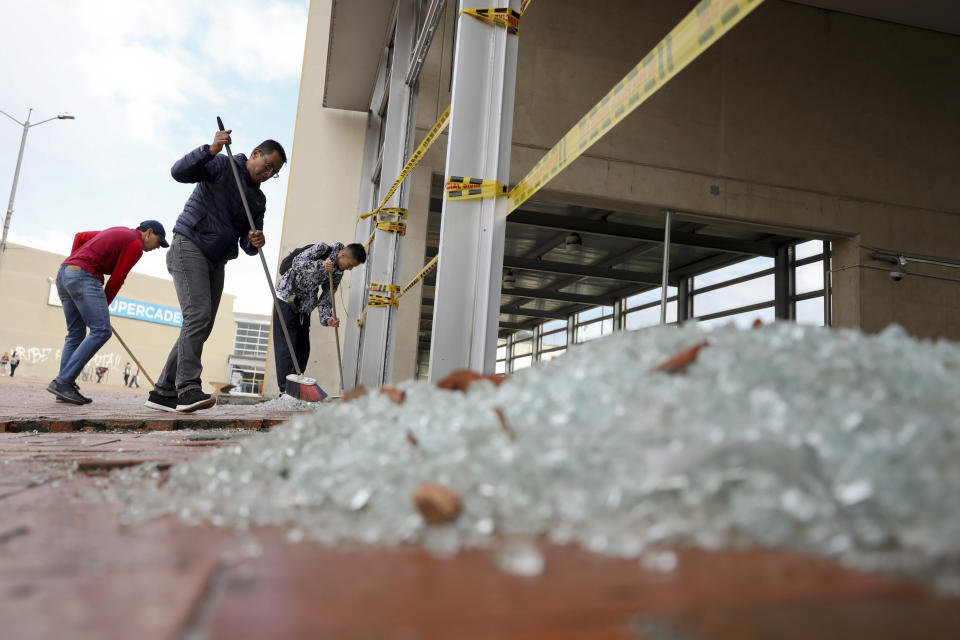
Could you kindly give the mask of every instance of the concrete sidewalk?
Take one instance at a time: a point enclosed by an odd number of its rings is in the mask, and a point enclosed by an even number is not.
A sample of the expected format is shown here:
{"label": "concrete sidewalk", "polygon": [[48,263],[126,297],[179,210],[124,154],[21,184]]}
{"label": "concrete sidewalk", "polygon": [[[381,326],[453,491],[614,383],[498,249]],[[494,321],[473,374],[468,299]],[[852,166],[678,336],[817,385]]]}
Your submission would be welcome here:
{"label": "concrete sidewalk", "polygon": [[207,410],[186,414],[158,411],[144,406],[149,388],[129,389],[121,385],[87,384],[81,388],[82,393],[92,398],[94,403],[81,406],[55,402],[55,397],[46,390],[49,380],[18,376],[14,378],[0,376],[0,432],[45,431],[73,431],[96,429],[158,430],[211,428],[228,426],[255,429],[267,428],[289,418],[290,412],[264,411],[257,405],[218,405]]}

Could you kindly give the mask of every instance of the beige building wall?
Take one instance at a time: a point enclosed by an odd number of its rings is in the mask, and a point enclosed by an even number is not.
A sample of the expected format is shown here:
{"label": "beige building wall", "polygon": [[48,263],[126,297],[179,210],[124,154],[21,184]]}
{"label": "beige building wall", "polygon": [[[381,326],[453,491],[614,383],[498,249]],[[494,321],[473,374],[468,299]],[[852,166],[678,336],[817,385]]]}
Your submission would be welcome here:
{"label": "beige building wall", "polygon": [[[960,284],[951,281],[914,277],[894,281],[870,259],[873,248],[951,259],[960,245],[960,203],[952,189],[960,144],[960,84],[947,80],[960,75],[960,37],[773,0],[767,1],[533,197],[541,200],[648,213],[665,207],[728,224],[797,231],[798,235],[834,241],[834,287],[834,324],[878,331],[895,322],[917,336],[960,339]],[[533,4],[521,27],[510,181],[514,184],[687,13],[694,3],[647,0],[607,0],[603,12],[583,13],[583,4],[572,0]],[[415,138],[419,141],[449,103],[450,52],[456,4],[449,2],[421,76]],[[444,175],[444,135],[411,176],[410,207],[402,270],[404,283],[421,268],[432,177]],[[405,296],[400,306],[394,381],[414,376],[420,287]],[[307,46],[325,52],[329,29],[329,2],[314,2]],[[296,185],[304,198],[356,197],[358,184],[345,181],[328,193],[310,185]],[[911,264],[912,272],[948,278],[960,278],[954,270]],[[324,68],[305,66],[304,85],[322,82]],[[351,150],[358,156],[351,166],[359,169],[362,135]],[[311,121],[330,118],[318,108],[308,115]],[[302,109],[297,133],[308,118]],[[309,224],[321,226],[323,218],[310,218]],[[345,157],[341,148],[330,158]]]}
{"label": "beige building wall", "polygon": [[[48,303],[52,285],[56,299],[55,280],[60,265],[67,256],[8,243],[8,248],[0,258],[0,299],[4,308],[3,320],[0,324],[0,352],[21,351],[21,364],[15,375],[49,380],[57,375],[66,331],[65,318],[61,307]],[[156,380],[179,334],[179,327],[123,317],[111,316],[111,324],[133,351],[151,377]],[[220,305],[212,334],[205,345],[203,357],[203,381],[227,380],[227,359],[232,352],[235,332],[232,309],[235,296],[224,294]],[[130,272],[118,294],[119,297],[176,308],[180,308],[172,281]],[[93,372],[94,366],[108,366],[109,370],[101,385],[123,385],[123,368],[127,362],[134,362],[114,336],[98,352],[77,381],[81,388],[97,382]],[[145,394],[151,387],[145,375],[141,374],[138,380]]]}
{"label": "beige building wall", "polygon": [[[280,260],[295,248],[311,243],[340,241],[346,244],[354,241],[366,114],[323,107],[323,99],[331,7],[330,0],[313,0],[310,4],[308,31],[305,49],[298,112],[290,163],[289,181],[280,252]],[[316,312],[311,317],[311,355],[306,367],[306,374],[317,379],[318,384],[329,393],[335,393],[339,385],[334,329],[320,326]],[[336,296],[337,311],[343,324],[339,334],[342,343],[346,323],[357,319],[345,317],[349,296],[350,272],[343,279]],[[277,395],[278,390],[272,340],[266,368],[265,395]]]}

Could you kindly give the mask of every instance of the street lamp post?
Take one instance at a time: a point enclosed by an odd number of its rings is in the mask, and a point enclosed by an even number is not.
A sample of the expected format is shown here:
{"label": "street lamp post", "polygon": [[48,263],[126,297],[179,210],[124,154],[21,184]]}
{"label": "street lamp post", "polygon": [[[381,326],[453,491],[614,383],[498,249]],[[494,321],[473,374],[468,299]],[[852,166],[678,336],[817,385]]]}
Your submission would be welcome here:
{"label": "street lamp post", "polygon": [[7,237],[12,216],[14,203],[26,140],[29,129],[49,121],[57,119],[62,120],[73,120],[74,116],[65,114],[61,114],[36,123],[30,123],[30,116],[33,110],[31,107],[28,111],[28,116],[24,122],[20,122],[2,110],[0,112],[21,126],[23,130],[13,182],[6,215],[3,226],[2,239],[0,239],[0,256],[5,252],[7,243]]}

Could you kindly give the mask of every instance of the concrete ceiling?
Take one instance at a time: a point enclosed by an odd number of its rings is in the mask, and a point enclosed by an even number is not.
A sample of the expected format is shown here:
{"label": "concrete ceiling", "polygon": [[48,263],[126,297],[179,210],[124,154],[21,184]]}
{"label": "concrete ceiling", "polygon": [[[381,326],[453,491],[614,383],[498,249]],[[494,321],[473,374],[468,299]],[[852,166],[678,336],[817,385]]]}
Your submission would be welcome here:
{"label": "concrete ceiling", "polygon": [[365,112],[368,110],[381,57],[388,42],[387,31],[392,22],[395,0],[332,0],[329,44],[326,69],[326,78],[323,103],[325,107]]}
{"label": "concrete ceiling", "polygon": [[[333,0],[323,106],[364,112],[368,110],[379,63],[388,39],[387,31],[392,22],[396,0]],[[960,0],[786,0],[799,4],[953,34],[960,35]]]}
{"label": "concrete ceiling", "polygon": [[937,31],[960,35],[960,2],[956,0],[789,0],[795,3],[871,18]]}

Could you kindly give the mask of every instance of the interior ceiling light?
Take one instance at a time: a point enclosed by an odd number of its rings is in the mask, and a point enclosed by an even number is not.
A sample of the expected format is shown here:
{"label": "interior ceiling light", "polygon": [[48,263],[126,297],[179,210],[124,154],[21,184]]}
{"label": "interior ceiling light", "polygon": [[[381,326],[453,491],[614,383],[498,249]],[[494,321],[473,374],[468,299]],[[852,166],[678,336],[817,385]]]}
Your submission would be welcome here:
{"label": "interior ceiling light", "polygon": [[575,253],[579,253],[582,247],[582,239],[578,233],[569,233],[565,239],[565,248],[568,252]]}

